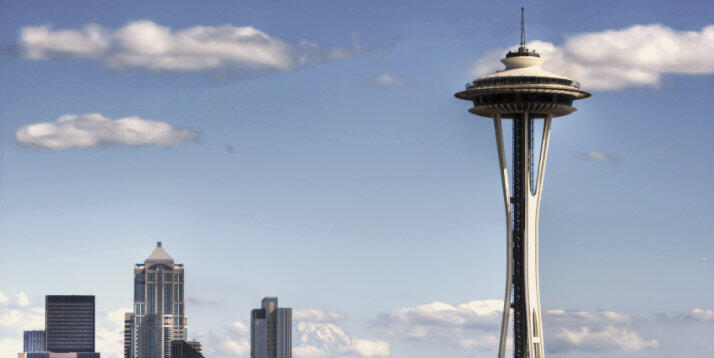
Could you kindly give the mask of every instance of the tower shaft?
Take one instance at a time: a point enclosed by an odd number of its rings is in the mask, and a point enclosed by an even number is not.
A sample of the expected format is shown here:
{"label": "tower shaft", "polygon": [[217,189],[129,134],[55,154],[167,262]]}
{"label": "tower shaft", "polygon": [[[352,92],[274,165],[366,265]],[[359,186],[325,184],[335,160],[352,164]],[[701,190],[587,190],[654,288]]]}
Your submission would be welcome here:
{"label": "tower shaft", "polygon": [[500,358],[505,356],[511,310],[513,314],[514,358],[544,358],[539,290],[538,257],[538,223],[541,192],[549,140],[552,117],[545,117],[537,172],[534,167],[535,157],[539,154],[534,151],[534,117],[529,113],[516,113],[511,115],[513,127],[512,144],[513,142],[512,173],[513,181],[512,194],[510,190],[508,170],[506,162],[502,129],[502,120],[499,114],[494,117],[502,179],[507,225],[507,279],[499,354]]}

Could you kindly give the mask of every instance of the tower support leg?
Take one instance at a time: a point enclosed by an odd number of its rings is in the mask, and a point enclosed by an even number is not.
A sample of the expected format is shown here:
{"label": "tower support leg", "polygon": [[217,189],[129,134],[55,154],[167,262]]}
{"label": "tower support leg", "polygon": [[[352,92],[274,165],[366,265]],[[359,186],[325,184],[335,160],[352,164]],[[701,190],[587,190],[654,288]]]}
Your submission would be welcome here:
{"label": "tower support leg", "polygon": [[513,194],[510,193],[509,179],[503,142],[502,123],[500,115],[493,117],[496,135],[506,215],[507,229],[507,278],[499,350],[499,358],[505,358],[511,309],[513,314],[514,350],[514,358],[544,358],[539,287],[538,242],[538,222],[542,188],[550,136],[552,117],[545,117],[539,158],[538,169],[534,171],[533,164],[535,155],[532,144],[534,119],[529,113],[521,113],[513,115]]}

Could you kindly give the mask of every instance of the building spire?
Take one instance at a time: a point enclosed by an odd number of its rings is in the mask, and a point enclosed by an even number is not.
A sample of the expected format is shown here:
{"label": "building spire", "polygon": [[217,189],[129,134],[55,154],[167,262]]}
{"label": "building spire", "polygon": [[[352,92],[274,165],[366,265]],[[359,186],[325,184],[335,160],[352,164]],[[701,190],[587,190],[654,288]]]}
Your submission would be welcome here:
{"label": "building spire", "polygon": [[526,46],[525,27],[524,24],[524,7],[521,7],[521,28],[520,47],[521,47],[525,48]]}

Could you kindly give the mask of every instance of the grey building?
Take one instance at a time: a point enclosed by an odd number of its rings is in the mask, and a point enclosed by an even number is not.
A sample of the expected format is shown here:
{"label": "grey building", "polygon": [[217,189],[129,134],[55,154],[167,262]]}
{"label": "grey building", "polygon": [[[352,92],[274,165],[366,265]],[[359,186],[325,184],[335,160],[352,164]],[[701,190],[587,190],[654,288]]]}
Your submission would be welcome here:
{"label": "grey building", "polygon": [[188,323],[184,310],[184,269],[183,264],[177,264],[163,248],[161,242],[157,242],[157,246],[145,261],[134,265],[134,299],[133,312],[128,313],[125,317],[125,358],[171,358],[171,341],[186,339]]}
{"label": "grey building", "polygon": [[171,354],[172,358],[204,358],[200,351],[195,349],[190,343],[182,340],[176,340],[171,342]]}
{"label": "grey building", "polygon": [[23,352],[30,353],[41,352],[45,352],[45,330],[29,330],[23,332]]}
{"label": "grey building", "polygon": [[131,348],[133,343],[133,324],[134,318],[133,313],[125,313],[124,328],[124,358],[132,358]]}
{"label": "grey building", "polygon": [[253,309],[251,312],[251,358],[291,358],[292,354],[292,308],[278,308],[278,297],[267,297],[262,300],[261,309]]}
{"label": "grey building", "polygon": [[46,351],[60,353],[83,352],[95,352],[95,296],[67,295],[47,295],[45,301],[45,327]]}

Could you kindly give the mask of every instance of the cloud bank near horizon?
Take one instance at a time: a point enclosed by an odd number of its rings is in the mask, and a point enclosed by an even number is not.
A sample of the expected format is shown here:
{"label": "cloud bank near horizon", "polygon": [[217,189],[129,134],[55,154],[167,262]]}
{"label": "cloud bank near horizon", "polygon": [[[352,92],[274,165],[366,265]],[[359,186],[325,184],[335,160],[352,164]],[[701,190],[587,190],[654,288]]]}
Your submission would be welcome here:
{"label": "cloud bank near horizon", "polygon": [[[293,355],[298,358],[371,358],[388,357],[390,353],[388,343],[384,341],[363,339],[354,337],[345,332],[337,323],[342,321],[346,318],[342,313],[319,308],[293,309]],[[250,329],[244,322],[236,321],[224,325],[222,332],[203,331],[198,333],[198,337],[204,344],[204,349],[209,355],[224,357],[248,357],[250,352]]]}
{"label": "cloud bank near horizon", "polygon": [[[401,308],[379,315],[376,324],[387,329],[386,335],[409,341],[416,342],[436,343],[455,348],[470,350],[492,351],[498,348],[501,315],[503,304],[501,300],[476,300],[455,305],[437,301],[412,307]],[[659,340],[642,338],[635,328],[636,319],[628,315],[610,311],[591,312],[555,309],[544,312],[544,323],[547,319],[546,334],[548,352],[559,353],[576,351],[591,352],[617,351],[626,352],[638,351],[659,347]]]}
{"label": "cloud bank near horizon", "polygon": [[354,37],[350,47],[324,49],[311,41],[303,40],[296,44],[291,44],[269,35],[251,26],[235,26],[228,24],[220,26],[195,26],[182,29],[175,29],[157,24],[149,20],[132,21],[117,29],[109,29],[98,24],[89,24],[79,29],[55,29],[48,25],[23,27],[20,31],[18,46],[23,57],[34,60],[47,60],[73,58],[98,61],[114,70],[137,69],[161,71],[185,72],[225,68],[283,72],[324,62],[349,59],[367,52]]}
{"label": "cloud bank near horizon", "polygon": [[[528,47],[535,50],[546,60],[542,66],[546,70],[566,75],[582,83],[584,90],[619,90],[624,88],[641,86],[658,87],[661,83],[662,76],[668,74],[708,75],[714,73],[714,57],[707,54],[714,53],[714,25],[707,26],[698,31],[679,31],[660,24],[635,25],[625,29],[576,34],[560,45],[538,40],[528,42]],[[507,50],[501,49],[490,52],[477,61],[471,72],[475,76],[481,76],[503,69],[499,61]]]}

